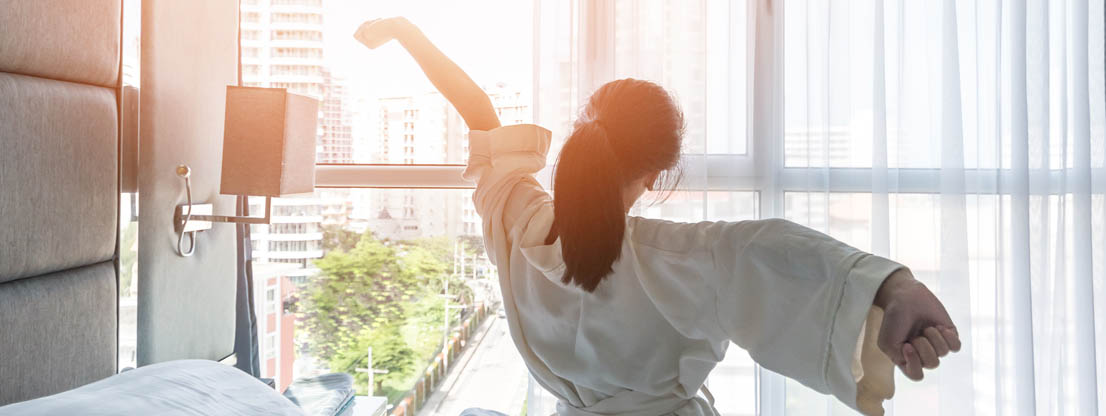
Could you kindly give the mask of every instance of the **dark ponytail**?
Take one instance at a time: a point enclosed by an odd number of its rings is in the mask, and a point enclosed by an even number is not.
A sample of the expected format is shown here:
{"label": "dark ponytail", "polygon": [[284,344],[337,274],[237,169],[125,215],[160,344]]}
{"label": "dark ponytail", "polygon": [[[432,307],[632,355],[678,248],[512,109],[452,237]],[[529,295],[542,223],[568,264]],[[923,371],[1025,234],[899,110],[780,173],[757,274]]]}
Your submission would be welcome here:
{"label": "dark ponytail", "polygon": [[554,223],[546,242],[551,243],[557,238],[561,238],[562,254],[566,269],[561,281],[576,284],[591,293],[612,270],[612,265],[620,257],[626,218],[623,193],[624,186],[636,180],[651,175],[662,174],[675,168],[678,163],[684,124],[682,114],[672,98],[663,88],[651,82],[632,79],[624,79],[605,84],[592,95],[560,153],[554,172]]}

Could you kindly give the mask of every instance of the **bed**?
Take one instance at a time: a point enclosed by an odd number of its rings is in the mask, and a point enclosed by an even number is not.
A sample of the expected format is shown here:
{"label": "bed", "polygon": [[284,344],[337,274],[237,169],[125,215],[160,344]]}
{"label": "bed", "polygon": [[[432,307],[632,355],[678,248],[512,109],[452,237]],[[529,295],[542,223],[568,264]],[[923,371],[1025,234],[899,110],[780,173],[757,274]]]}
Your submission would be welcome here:
{"label": "bed", "polygon": [[301,408],[264,383],[233,367],[207,360],[178,360],[141,367],[64,392],[0,408],[0,415],[121,415],[125,414],[164,415],[305,415]]}

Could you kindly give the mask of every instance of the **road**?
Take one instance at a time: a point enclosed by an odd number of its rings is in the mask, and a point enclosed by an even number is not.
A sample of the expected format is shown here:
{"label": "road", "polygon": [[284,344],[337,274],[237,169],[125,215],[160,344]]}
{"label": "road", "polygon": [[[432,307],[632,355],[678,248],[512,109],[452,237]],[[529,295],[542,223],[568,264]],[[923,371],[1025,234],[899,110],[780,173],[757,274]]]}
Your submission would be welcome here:
{"label": "road", "polygon": [[419,411],[417,416],[458,416],[464,410],[470,408],[479,408],[501,412],[510,415],[517,415],[521,411],[526,394],[528,377],[526,368],[512,342],[505,319],[492,315],[473,338],[474,348],[467,348],[460,360],[443,382],[442,387],[430,397],[425,406]]}

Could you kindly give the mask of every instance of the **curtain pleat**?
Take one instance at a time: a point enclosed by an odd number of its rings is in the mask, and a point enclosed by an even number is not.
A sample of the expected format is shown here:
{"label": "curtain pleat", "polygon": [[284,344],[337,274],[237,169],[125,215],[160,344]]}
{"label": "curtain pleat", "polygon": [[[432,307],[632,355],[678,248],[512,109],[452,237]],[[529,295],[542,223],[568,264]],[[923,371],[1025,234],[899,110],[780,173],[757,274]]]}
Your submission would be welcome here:
{"label": "curtain pleat", "polygon": [[969,280],[967,222],[963,129],[961,114],[960,72],[956,6],[954,0],[945,0],[942,5],[940,44],[940,100],[931,104],[940,115],[939,129],[941,144],[940,173],[940,241],[938,293],[958,329],[963,346],[961,352],[943,360],[941,370],[938,374],[940,409],[942,415],[965,411],[964,405],[971,402],[974,394],[971,359],[974,352],[971,312],[971,286]]}
{"label": "curtain pleat", "polygon": [[999,316],[1008,316],[1013,325],[1009,325],[1009,337],[997,338],[1009,344],[1010,348],[998,348],[1000,356],[1009,355],[1011,366],[1009,371],[998,371],[996,381],[1000,383],[1008,378],[1014,386],[1009,390],[1002,390],[1002,400],[996,404],[1014,403],[1016,414],[1032,415],[1035,409],[1032,311],[1030,220],[1028,97],[1026,93],[1027,80],[1026,5],[1025,1],[1012,1],[1004,5],[1003,38],[1008,40],[1003,68],[1007,68],[1007,89],[1009,96],[1009,130],[1011,154],[1011,179],[1008,184],[1002,184],[1010,189],[1011,207],[1009,214],[1011,218],[1009,279],[1000,286],[1007,290],[999,293],[1004,305]]}
{"label": "curtain pleat", "polygon": [[873,9],[872,20],[873,24],[872,95],[872,175],[871,232],[871,253],[886,257],[890,255],[890,217],[888,169],[888,148],[887,119],[885,61],[885,48],[884,9],[882,0],[872,0]]}
{"label": "curtain pleat", "polygon": [[1091,212],[1091,180],[1090,163],[1091,159],[1088,66],[1088,0],[1072,0],[1069,14],[1068,37],[1069,63],[1070,127],[1073,152],[1068,187],[1074,205],[1071,231],[1073,250],[1072,256],[1073,304],[1072,312],[1075,325],[1073,338],[1076,404],[1082,413],[1097,414],[1097,388],[1095,342],[1094,290],[1092,269]]}

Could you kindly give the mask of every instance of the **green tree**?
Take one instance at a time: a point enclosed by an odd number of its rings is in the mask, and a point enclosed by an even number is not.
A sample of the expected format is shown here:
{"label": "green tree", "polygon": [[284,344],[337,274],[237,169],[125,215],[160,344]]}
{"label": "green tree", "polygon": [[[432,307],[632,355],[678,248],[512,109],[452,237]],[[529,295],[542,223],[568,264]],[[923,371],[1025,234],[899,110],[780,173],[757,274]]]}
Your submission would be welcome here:
{"label": "green tree", "polygon": [[[407,266],[418,276],[420,286],[427,288],[432,292],[438,294],[445,294],[445,280],[449,278],[449,290],[452,304],[471,304],[473,294],[470,288],[464,284],[464,276],[454,274],[453,264],[454,260],[454,240],[444,237],[414,240],[410,242],[402,243],[405,254],[402,261]],[[479,252],[474,250],[466,254],[470,258]],[[465,272],[470,278],[473,272],[469,269]],[[470,248],[466,244],[466,251]]]}
{"label": "green tree", "polygon": [[[354,372],[356,368],[367,368],[367,347],[373,346],[374,368],[389,369],[389,374],[376,377],[383,387],[380,391],[394,401],[410,388],[441,345],[445,307],[445,282],[449,282],[450,304],[472,305],[472,292],[454,266],[455,242],[445,237],[403,241],[380,241],[369,233],[358,236],[355,244],[348,243],[352,231],[328,231],[335,246],[321,259],[314,262],[321,272],[303,286],[294,309],[301,317],[300,323],[305,342],[301,347],[309,354],[327,363],[331,370],[354,373],[359,394],[366,393],[367,374]],[[468,258],[482,250],[482,245],[465,242]],[[453,327],[461,322],[461,310],[450,309],[450,322]]]}
{"label": "green tree", "polygon": [[121,232],[120,251],[120,278],[119,291],[122,296],[129,296],[134,280],[134,265],[137,259],[137,252],[138,248],[136,244],[138,227],[136,222],[128,222]]}
{"label": "green tree", "polygon": [[393,385],[397,382],[404,381],[416,369],[415,351],[409,347],[402,334],[398,325],[387,325],[375,329],[365,328],[360,331],[349,348],[339,352],[329,360],[331,370],[354,374],[356,388],[359,395],[367,395],[368,374],[355,371],[359,368],[368,368],[367,350],[370,345],[373,349],[373,359],[372,368],[389,370],[387,374],[381,374],[374,377],[380,384]]}
{"label": "green tree", "polygon": [[327,224],[321,226],[323,233],[322,246],[325,252],[329,252],[334,250],[349,251],[355,248],[357,244],[361,239],[361,235],[353,231],[342,228],[340,224]]}
{"label": "green tree", "polygon": [[410,299],[417,291],[415,275],[400,263],[396,249],[377,240],[366,233],[351,251],[347,252],[339,250],[331,251],[323,258],[314,263],[321,271],[304,289],[301,308],[304,328],[309,335],[307,349],[314,356],[329,361],[335,354],[348,350],[356,344],[358,336],[367,328],[381,327],[403,320],[402,303]]}

